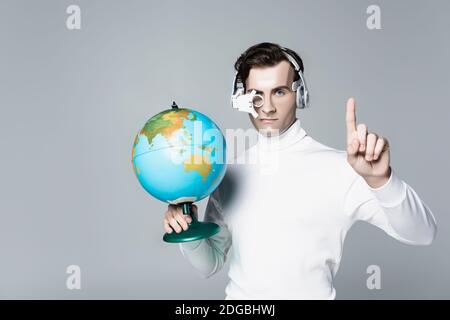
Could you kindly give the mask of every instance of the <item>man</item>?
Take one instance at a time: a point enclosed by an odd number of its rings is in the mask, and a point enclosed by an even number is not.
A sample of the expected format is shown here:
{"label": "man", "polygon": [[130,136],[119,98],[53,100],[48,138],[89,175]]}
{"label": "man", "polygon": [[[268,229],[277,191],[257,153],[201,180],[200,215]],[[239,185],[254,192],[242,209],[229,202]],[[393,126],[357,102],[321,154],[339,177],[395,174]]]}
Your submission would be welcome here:
{"label": "man", "polygon": [[[436,235],[436,223],[432,212],[409,185],[398,177],[390,165],[389,141],[376,133],[369,133],[366,125],[356,123],[354,98],[348,99],[346,112],[347,150],[341,151],[325,146],[307,135],[296,116],[296,93],[291,90],[293,81],[299,78],[278,44],[262,43],[251,47],[242,54],[234,66],[245,84],[245,92],[258,93],[264,103],[255,109],[257,117],[249,114],[251,122],[258,131],[258,142],[241,156],[257,155],[258,159],[270,159],[277,154],[276,170],[270,174],[262,174],[260,162],[241,165],[239,160],[228,166],[226,177],[209,198],[204,220],[217,222],[221,227],[220,233],[208,239],[180,244],[181,252],[204,277],[209,277],[221,269],[233,244],[229,275],[230,281],[226,288],[226,299],[335,299],[335,291],[332,282],[339,265],[346,233],[357,220],[366,221],[384,230],[387,234],[404,243],[418,245],[429,245]],[[187,230],[190,219],[184,217],[179,208],[170,205],[164,220],[166,232]],[[303,73],[303,64],[296,53],[288,49],[298,60]]]}

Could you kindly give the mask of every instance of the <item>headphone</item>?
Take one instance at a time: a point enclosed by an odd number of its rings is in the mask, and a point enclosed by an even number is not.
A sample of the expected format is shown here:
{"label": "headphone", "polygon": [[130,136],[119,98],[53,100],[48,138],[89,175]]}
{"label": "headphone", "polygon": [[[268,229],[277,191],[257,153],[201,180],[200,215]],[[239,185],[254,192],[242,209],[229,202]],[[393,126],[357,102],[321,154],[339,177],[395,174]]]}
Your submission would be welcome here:
{"label": "headphone", "polygon": [[[301,63],[297,59],[296,57],[289,53],[287,48],[283,47],[279,47],[282,49],[283,53],[294,68],[298,75],[299,75],[299,79],[293,82],[292,85],[291,90],[296,92],[296,107],[300,109],[304,108],[309,107],[309,94],[305,80],[302,72],[300,68]],[[233,82],[233,87],[231,97],[232,107],[237,109],[241,111],[245,111],[251,113],[255,116],[256,112],[250,104],[252,104],[252,100],[255,93],[252,91],[247,99],[241,99],[245,96],[244,91],[244,84],[239,77],[239,73],[240,72],[236,71]]]}

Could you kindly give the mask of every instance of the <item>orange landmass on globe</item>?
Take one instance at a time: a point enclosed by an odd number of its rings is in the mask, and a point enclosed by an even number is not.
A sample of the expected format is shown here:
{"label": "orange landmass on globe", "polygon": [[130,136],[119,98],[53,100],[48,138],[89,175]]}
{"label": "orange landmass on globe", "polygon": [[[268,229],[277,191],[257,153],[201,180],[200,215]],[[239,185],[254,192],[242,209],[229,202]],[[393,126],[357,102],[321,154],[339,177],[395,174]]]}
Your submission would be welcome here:
{"label": "orange landmass on globe", "polygon": [[[172,136],[175,132],[183,127],[183,120],[189,120],[196,121],[196,116],[190,110],[186,109],[177,109],[163,112],[158,114],[148,121],[140,133],[141,134],[147,137],[149,145],[151,144],[153,139],[157,134],[161,134],[163,136],[169,141]],[[188,118],[191,114],[192,119]],[[189,134],[188,138],[191,138]]]}
{"label": "orange landmass on globe", "polygon": [[163,128],[162,127],[161,134],[168,139],[172,136],[172,134],[183,127],[183,119],[188,119],[188,116],[190,112],[187,110],[181,110],[177,112],[169,112],[163,115],[162,118],[171,122],[171,125]]}
{"label": "orange landmass on globe", "polygon": [[183,162],[184,168],[186,172],[193,171],[195,171],[199,173],[202,177],[202,181],[204,182],[210,173],[212,169],[212,167],[211,162],[209,158],[206,154],[203,155],[196,153],[190,155],[188,159],[187,159]]}

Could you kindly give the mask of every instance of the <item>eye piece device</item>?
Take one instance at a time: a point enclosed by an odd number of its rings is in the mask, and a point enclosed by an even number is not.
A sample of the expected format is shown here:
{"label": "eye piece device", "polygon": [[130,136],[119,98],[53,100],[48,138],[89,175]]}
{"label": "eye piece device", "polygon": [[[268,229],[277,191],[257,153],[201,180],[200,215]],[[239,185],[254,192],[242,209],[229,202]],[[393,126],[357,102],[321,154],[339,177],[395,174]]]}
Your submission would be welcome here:
{"label": "eye piece device", "polygon": [[244,88],[240,88],[232,97],[232,104],[233,108],[237,109],[240,111],[251,113],[254,118],[258,118],[258,115],[254,108],[258,108],[262,106],[264,102],[264,98],[260,94],[256,94],[256,90],[252,90],[250,93],[244,94],[243,93]]}

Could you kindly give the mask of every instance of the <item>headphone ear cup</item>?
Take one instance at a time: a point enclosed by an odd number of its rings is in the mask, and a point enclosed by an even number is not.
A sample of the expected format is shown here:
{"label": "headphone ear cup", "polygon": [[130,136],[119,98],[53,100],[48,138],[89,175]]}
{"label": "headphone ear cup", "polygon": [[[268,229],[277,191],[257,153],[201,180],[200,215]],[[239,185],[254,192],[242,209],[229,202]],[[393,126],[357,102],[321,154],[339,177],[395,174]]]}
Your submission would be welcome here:
{"label": "headphone ear cup", "polygon": [[301,109],[305,108],[306,104],[305,105],[304,88],[303,86],[299,86],[297,89],[297,107]]}
{"label": "headphone ear cup", "polygon": [[304,88],[302,85],[301,90],[301,94],[302,108],[305,108],[306,107],[305,94]]}
{"label": "headphone ear cup", "polygon": [[304,92],[303,94],[304,100],[304,106],[306,107],[308,105],[309,101],[309,96],[308,92]]}

